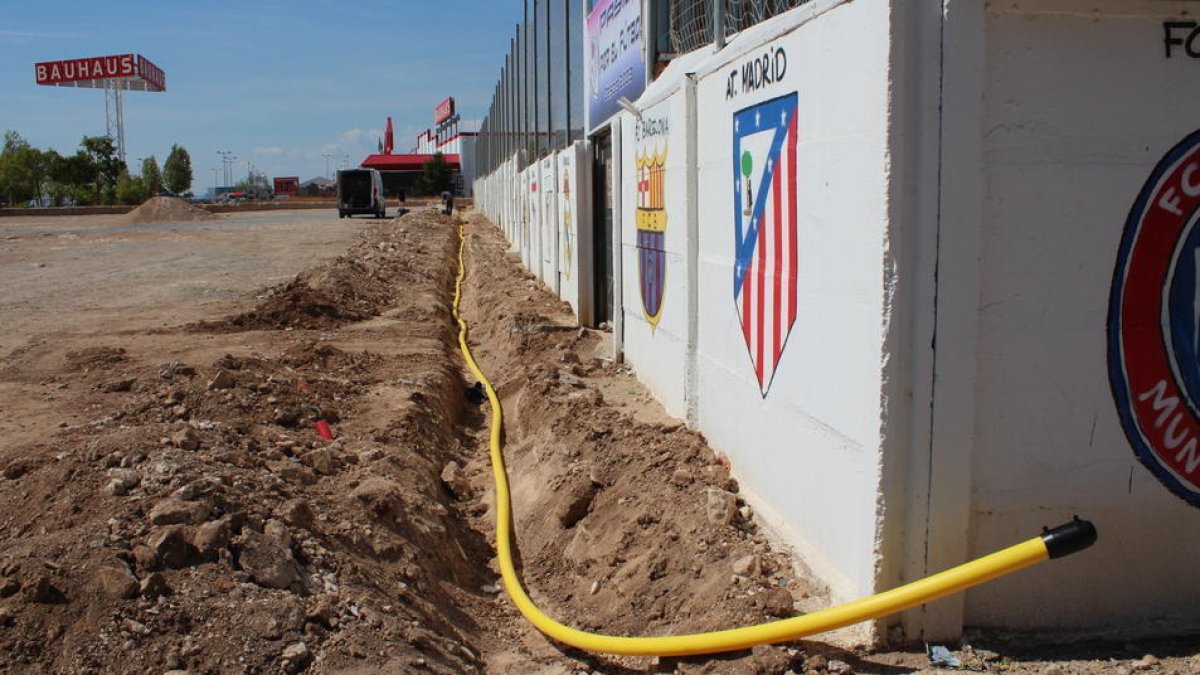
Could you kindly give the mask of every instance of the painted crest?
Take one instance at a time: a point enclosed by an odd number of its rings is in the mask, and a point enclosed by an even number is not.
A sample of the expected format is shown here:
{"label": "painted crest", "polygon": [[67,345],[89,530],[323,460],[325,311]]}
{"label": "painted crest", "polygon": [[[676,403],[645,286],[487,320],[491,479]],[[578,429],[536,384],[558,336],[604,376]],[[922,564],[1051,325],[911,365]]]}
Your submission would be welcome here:
{"label": "painted crest", "polygon": [[654,331],[662,315],[665,282],[666,260],[664,241],[667,217],[664,205],[664,186],[666,150],[637,156],[637,189],[638,197],[636,215],[639,284],[644,316]]}
{"label": "painted crest", "polygon": [[767,395],[795,320],[797,311],[797,128],[798,94],[794,92],[734,112],[732,148],[735,259],[733,271],[733,295],[752,366],[763,397]]}
{"label": "painted crest", "polygon": [[563,235],[562,265],[561,270],[565,279],[570,280],[572,276],[572,271],[574,259],[573,242],[574,237],[573,228],[572,207],[570,179],[570,171],[563,171],[562,189],[563,211],[562,225]]}
{"label": "painted crest", "polygon": [[522,245],[528,247],[531,243],[531,231],[536,231],[539,226],[538,221],[538,184],[535,172],[531,172],[529,176],[529,193],[527,202],[528,210],[528,217],[522,221]]}
{"label": "painted crest", "polygon": [[1124,431],[1139,461],[1173,492],[1195,506],[1200,506],[1200,303],[1200,189],[1200,130],[1191,134],[1162,158],[1144,185],[1127,218],[1117,258],[1110,295],[1108,325],[1108,363],[1111,388]]}

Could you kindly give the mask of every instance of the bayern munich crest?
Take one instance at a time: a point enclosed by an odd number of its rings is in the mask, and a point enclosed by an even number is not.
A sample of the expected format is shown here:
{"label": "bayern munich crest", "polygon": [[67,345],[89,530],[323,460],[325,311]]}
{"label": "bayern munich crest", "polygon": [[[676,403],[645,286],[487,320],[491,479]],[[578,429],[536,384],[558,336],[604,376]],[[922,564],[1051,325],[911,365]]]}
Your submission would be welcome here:
{"label": "bayern munich crest", "polygon": [[797,128],[798,94],[794,92],[738,111],[733,115],[733,171],[735,258],[733,273],[733,294],[743,334],[762,397],[767,395],[797,315]]}
{"label": "bayern munich crest", "polygon": [[639,285],[644,315],[653,332],[661,318],[663,303],[666,268],[666,256],[664,241],[667,221],[664,195],[666,150],[660,153],[644,154],[636,158],[638,176],[637,185],[638,200],[636,211],[636,218]]}
{"label": "bayern munich crest", "polygon": [[1108,362],[1111,387],[1122,425],[1139,461],[1173,492],[1195,506],[1200,504],[1200,259],[1200,130],[1191,134],[1163,157],[1147,180],[1127,218],[1116,263],[1109,303],[1108,332]]}

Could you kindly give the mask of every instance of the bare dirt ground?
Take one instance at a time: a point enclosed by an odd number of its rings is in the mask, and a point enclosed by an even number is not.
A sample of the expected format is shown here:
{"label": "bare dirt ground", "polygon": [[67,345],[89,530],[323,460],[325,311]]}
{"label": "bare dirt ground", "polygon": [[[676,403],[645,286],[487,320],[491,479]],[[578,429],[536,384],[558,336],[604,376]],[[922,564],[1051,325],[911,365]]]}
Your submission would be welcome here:
{"label": "bare dirt ground", "polygon": [[[340,220],[326,212],[243,214],[199,222],[121,223],[116,216],[0,219],[0,322],[0,626],[0,672],[211,672],[900,673],[931,667],[922,650],[869,653],[805,641],[719,657],[658,659],[593,656],[552,643],[524,622],[500,589],[493,549],[493,496],[487,459],[487,413],[469,394],[450,319],[456,220],[420,208],[394,221]],[[477,357],[503,396],[521,568],[534,601],[571,626],[619,634],[667,634],[732,627],[811,610],[825,603],[821,590],[763,537],[725,467],[699,436],[667,417],[627,369],[608,360],[603,334],[575,328],[566,308],[507,258],[499,231],[473,215],[464,309]],[[1050,673],[1200,671],[1195,640],[1070,645],[980,634],[954,653],[972,670]],[[315,423],[328,423],[334,439],[319,436]]]}

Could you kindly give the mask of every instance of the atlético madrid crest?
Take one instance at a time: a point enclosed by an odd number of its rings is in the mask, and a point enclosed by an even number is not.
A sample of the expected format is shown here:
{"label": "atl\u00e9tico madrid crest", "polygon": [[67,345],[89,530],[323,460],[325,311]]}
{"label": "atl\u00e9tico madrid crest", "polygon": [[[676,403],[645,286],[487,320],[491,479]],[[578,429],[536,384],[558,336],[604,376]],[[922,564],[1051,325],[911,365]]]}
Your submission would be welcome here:
{"label": "atl\u00e9tico madrid crest", "polygon": [[653,331],[661,318],[663,303],[666,268],[666,254],[664,248],[664,240],[667,221],[664,196],[666,148],[661,153],[643,154],[636,157],[638,176],[637,186],[638,196],[636,218],[639,284],[644,314]]}
{"label": "atl\u00e9tico madrid crest", "polygon": [[797,311],[797,196],[796,191],[798,94],[794,92],[738,111],[733,115],[733,164],[735,259],[733,271],[733,295],[751,362],[763,397],[767,395],[795,320]]}
{"label": "atl\u00e9tico madrid crest", "polygon": [[1195,506],[1200,506],[1200,313],[1200,159],[1200,131],[1194,132],[1165,155],[1148,178],[1127,218],[1116,263],[1109,304],[1108,333],[1108,361],[1111,387],[1122,425],[1138,459],[1173,492]]}

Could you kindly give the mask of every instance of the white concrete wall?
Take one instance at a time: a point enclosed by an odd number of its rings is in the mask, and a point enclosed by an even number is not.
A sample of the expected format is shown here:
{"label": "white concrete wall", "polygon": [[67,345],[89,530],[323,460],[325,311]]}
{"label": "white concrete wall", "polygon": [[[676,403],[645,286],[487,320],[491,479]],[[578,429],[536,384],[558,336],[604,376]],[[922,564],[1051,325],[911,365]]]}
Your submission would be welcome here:
{"label": "white concrete wall", "polygon": [[[619,219],[622,232],[623,296],[625,357],[672,415],[686,417],[685,385],[688,356],[686,348],[688,325],[688,269],[687,178],[695,160],[687,155],[685,97],[682,88],[677,88],[669,98],[642,111],[641,119],[626,118],[622,125],[622,212]],[[642,172],[638,162],[654,163],[662,159],[661,187],[655,186],[656,197],[642,196],[639,191],[639,180],[652,169],[648,163]],[[661,254],[647,236],[657,242],[660,233],[646,230],[639,241],[638,216],[641,207],[644,222],[655,220],[663,223]],[[662,284],[656,284],[654,265],[662,265]],[[645,300],[642,294],[643,274],[647,284]],[[662,202],[650,209],[650,200]]]}
{"label": "white concrete wall", "polygon": [[[967,596],[966,623],[1014,628],[1113,628],[1126,635],[1200,626],[1200,513],[1167,490],[1134,456],[1110,394],[1106,347],[1106,323],[1113,270],[1126,218],[1142,186],[1161,157],[1200,125],[1200,64],[1176,45],[1174,58],[1165,58],[1163,20],[1195,19],[1200,2],[1072,2],[1054,1],[994,3],[986,14],[986,99],[983,140],[986,187],[980,265],[977,409],[971,481],[971,554],[980,554],[1075,514],[1095,520],[1101,535],[1096,549],[1076,559],[971,591]],[[1185,41],[1190,31],[1175,31]]]}
{"label": "white concrete wall", "polygon": [[[774,509],[811,547],[838,597],[869,593],[874,588],[876,509],[880,457],[881,373],[884,312],[883,250],[886,226],[889,9],[885,2],[857,2],[836,6],[766,44],[746,45],[740,55],[733,42],[726,63],[707,69],[698,86],[699,272],[699,416],[701,428],[715,447],[728,453],[741,482]],[[754,108],[773,99],[784,103],[761,107],[762,115],[778,115],[781,106],[795,113],[797,141],[794,185],[797,214],[797,313],[772,377],[759,384],[734,299],[735,203],[735,180],[744,194],[746,180],[733,148],[735,114],[748,111],[739,124],[754,122]],[[778,80],[748,91],[740,74],[745,65],[765,57],[774,68],[785,52],[786,69]],[[748,133],[741,147],[753,151],[752,186],[760,180],[767,137]],[[783,212],[787,207],[786,181],[782,186]],[[786,166],[786,150],[773,159]],[[761,119],[765,128],[776,120]]]}
{"label": "white concrete wall", "polygon": [[590,220],[590,186],[585,182],[589,179],[587,144],[581,140],[557,155],[558,169],[558,221],[560,225],[558,234],[559,296],[570,305],[577,317],[580,311],[580,299],[586,291],[581,284],[581,234]]}
{"label": "white concrete wall", "polygon": [[541,203],[540,218],[540,258],[541,262],[540,277],[544,284],[555,294],[559,295],[559,269],[558,248],[559,240],[558,225],[559,219],[558,196],[560,189],[557,178],[557,161],[555,155],[549,155],[540,161],[540,171],[539,198]]}
{"label": "white concrete wall", "polygon": [[[1189,30],[1177,29],[1174,56],[1166,59],[1163,21],[1194,21],[1200,2],[1152,0],[1014,0],[1003,3],[816,0],[734,37],[723,51],[702,50],[679,59],[635,103],[643,123],[667,120],[663,134],[640,134],[638,116],[624,111],[615,117],[618,288],[614,342],[659,399],[730,457],[738,479],[840,599],[875,592],[1012,544],[1078,514],[1097,523],[1101,542],[1085,554],[1043,565],[905,615],[909,638],[951,638],[964,625],[1137,636],[1200,627],[1200,517],[1136,459],[1110,389],[1107,331],[1110,294],[1127,216],[1159,160],[1200,125],[1200,60],[1187,57]],[[795,187],[797,316],[777,361],[757,379],[755,343],[747,344],[735,291],[737,222],[748,192],[786,207]],[[638,265],[638,156],[667,148],[663,194],[666,273],[661,316],[653,328],[643,308]],[[508,231],[535,274],[542,274],[541,199],[531,199],[529,181],[540,165],[518,174],[513,164],[511,190],[525,201]],[[785,149],[771,158],[771,115],[795,115],[795,177],[764,194],[760,190],[766,160],[790,166]],[[787,66],[769,81],[743,84],[742,68],[764,56],[773,67],[782,49]],[[560,292],[575,308],[588,289],[560,279]],[[1173,198],[1200,201],[1200,188],[1180,186]],[[478,183],[495,195],[505,190],[490,177]],[[742,172],[740,150],[750,151],[750,171]],[[556,187],[569,172],[560,154]],[[559,199],[554,211],[565,225],[565,203]],[[1196,403],[1171,415],[1195,415]],[[590,214],[588,200],[570,206]]]}
{"label": "white concrete wall", "polygon": [[525,197],[525,217],[518,236],[518,244],[521,250],[523,263],[534,275],[540,277],[541,273],[541,215],[542,201],[540,197],[540,186],[541,180],[539,164],[533,164],[524,170],[526,192]]}

